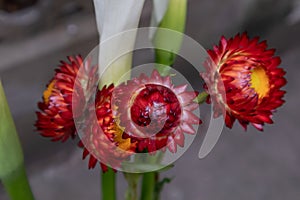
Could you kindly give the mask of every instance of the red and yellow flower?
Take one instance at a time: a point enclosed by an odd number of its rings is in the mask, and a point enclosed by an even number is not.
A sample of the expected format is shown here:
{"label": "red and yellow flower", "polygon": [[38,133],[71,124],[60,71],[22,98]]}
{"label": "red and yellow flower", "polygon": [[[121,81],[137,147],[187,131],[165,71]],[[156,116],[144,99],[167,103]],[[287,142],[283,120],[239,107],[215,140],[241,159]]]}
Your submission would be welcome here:
{"label": "red and yellow flower", "polygon": [[284,103],[283,97],[286,92],[280,89],[286,84],[285,73],[283,69],[278,67],[281,61],[279,57],[274,56],[275,49],[267,49],[267,45],[266,41],[260,42],[258,37],[251,39],[244,33],[228,40],[222,36],[219,46],[214,46],[213,50],[207,50],[211,58],[205,65],[207,71],[202,74],[210,93],[211,100],[216,103],[215,108],[217,112],[224,108],[226,112],[226,116],[225,121],[227,126],[231,128],[236,119],[246,129],[248,124],[250,123],[259,130],[263,130],[264,123],[273,124],[272,117],[274,111]]}
{"label": "red and yellow flower", "polygon": [[[72,106],[78,110],[82,109],[85,104],[84,98],[82,98],[83,92],[81,85],[79,81],[75,81],[78,71],[83,62],[83,58],[79,55],[74,57],[69,56],[68,58],[69,62],[61,61],[61,65],[59,67],[56,71],[54,78],[51,80],[43,94],[43,101],[38,103],[39,110],[37,113],[37,121],[35,125],[37,129],[41,134],[42,136],[49,137],[54,141],[66,141],[70,137],[74,138],[76,134],[76,131],[74,123],[73,115],[76,116],[76,112],[73,112]],[[76,87],[76,92],[74,92],[74,87]]]}
{"label": "red and yellow flower", "polygon": [[86,158],[89,154],[89,168],[94,168],[99,161],[104,171],[106,171],[108,166],[115,168],[120,167],[122,162],[134,153],[149,152],[167,148],[172,152],[176,152],[178,145],[184,147],[184,133],[193,134],[195,133],[193,126],[199,124],[200,120],[193,112],[199,105],[192,100],[196,97],[197,93],[193,92],[186,92],[186,85],[175,87],[171,82],[170,77],[161,77],[155,70],[149,78],[143,74],[139,77],[128,81],[114,88],[113,85],[103,87],[96,95],[95,106],[91,106],[89,113],[96,113],[96,119],[92,114],[87,118],[88,124],[84,131],[84,136],[79,146],[84,147],[83,158]]}
{"label": "red and yellow flower", "polygon": [[154,152],[161,149],[163,150],[167,147],[172,152],[177,152],[177,145],[184,147],[184,133],[190,134],[194,134],[195,132],[193,125],[200,124],[200,119],[192,112],[198,108],[198,106],[193,100],[198,94],[195,92],[186,92],[186,85],[175,87],[172,83],[170,77],[161,77],[155,69],[151,76],[147,77],[145,74],[141,74],[138,78],[135,78],[124,83],[115,88],[113,99],[113,104],[117,107],[114,111],[114,115],[119,118],[120,126],[125,128],[124,138],[131,138],[132,140],[137,142],[137,152]]}
{"label": "red and yellow flower", "polygon": [[82,140],[78,145],[84,148],[83,159],[90,155],[89,160],[89,168],[94,168],[99,160],[103,171],[107,171],[107,165],[115,169],[119,167],[123,161],[135,151],[136,147],[136,143],[132,142],[130,138],[125,139],[121,136],[123,136],[123,131],[121,127],[117,124],[117,119],[113,116],[111,99],[114,88],[111,84],[109,87],[104,86],[101,91],[99,89],[96,95],[95,104],[90,107],[89,113],[96,113],[96,119],[93,115],[89,115],[87,119]]}
{"label": "red and yellow flower", "polygon": [[[115,124],[115,120],[112,115],[110,99],[114,87],[112,85],[107,88],[105,87],[100,91],[98,90],[96,97],[96,103],[91,105],[86,93],[91,93],[96,84],[97,74],[97,66],[91,67],[89,61],[84,63],[80,55],[75,57],[68,57],[69,62],[62,61],[53,78],[48,85],[43,95],[43,101],[38,103],[39,110],[37,113],[37,121],[35,125],[42,136],[49,137],[54,141],[65,141],[69,138],[75,138],[77,131],[75,125],[75,120],[85,115],[84,109],[88,109],[92,106],[96,110],[97,120],[87,120],[86,125],[85,134],[83,140],[89,136],[90,141],[86,143],[83,141],[79,141],[79,146],[84,148],[83,157],[89,156],[89,150],[83,145],[88,145],[88,148],[92,146],[96,150],[91,152],[94,154],[90,155],[89,164],[89,168],[94,168],[98,160],[94,155],[101,157],[101,161],[113,167],[117,167],[124,158],[126,158],[135,147],[135,143],[130,143],[130,139],[123,139],[122,136],[123,131]],[[108,166],[101,164],[102,169],[106,171]]]}

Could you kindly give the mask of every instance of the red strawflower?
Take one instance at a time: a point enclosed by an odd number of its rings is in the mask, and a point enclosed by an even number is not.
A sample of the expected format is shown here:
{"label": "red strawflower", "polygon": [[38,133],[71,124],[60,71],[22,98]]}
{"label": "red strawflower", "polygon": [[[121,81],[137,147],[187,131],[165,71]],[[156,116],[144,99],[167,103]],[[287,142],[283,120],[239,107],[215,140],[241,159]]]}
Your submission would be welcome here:
{"label": "red strawflower", "polygon": [[[215,108],[217,113],[218,108],[225,108],[226,114],[225,122],[227,127],[231,128],[236,119],[246,129],[248,124],[250,123],[259,130],[263,130],[264,123],[273,123],[272,118],[273,112],[284,103],[283,97],[286,92],[280,89],[286,84],[285,73],[283,69],[278,67],[281,61],[279,57],[274,57],[275,49],[267,49],[267,45],[266,41],[260,42],[258,37],[251,39],[244,33],[228,40],[222,36],[219,46],[214,46],[213,50],[207,50],[212,60],[206,61],[207,72],[202,74],[212,95],[212,99],[217,105]],[[215,79],[218,75],[221,79]]]}
{"label": "red strawflower", "polygon": [[192,134],[196,133],[193,127],[194,124],[200,124],[200,119],[192,112],[199,107],[193,100],[197,95],[195,92],[186,92],[186,85],[175,87],[171,82],[170,77],[161,77],[155,69],[150,78],[143,74],[139,77],[122,84],[115,88],[113,99],[113,104],[117,106],[114,111],[114,115],[119,118],[121,127],[124,127],[125,132],[123,138],[131,138],[131,140],[137,142],[137,152],[144,152],[142,151],[153,152],[166,147],[172,152],[177,152],[177,145],[184,147],[184,133]]}
{"label": "red strawflower", "polygon": [[97,74],[97,67],[90,68],[89,62],[85,62],[79,73],[80,68],[83,64],[83,58],[79,55],[74,57],[69,56],[68,58],[69,62],[62,61],[59,67],[56,71],[54,78],[51,80],[43,94],[43,101],[38,103],[40,111],[36,112],[37,116],[37,120],[35,126],[42,136],[52,138],[52,141],[65,141],[70,137],[74,138],[76,134],[76,130],[74,122],[74,118],[78,117],[85,105],[84,91],[83,88],[95,81],[95,74]]}
{"label": "red strawflower", "polygon": [[91,106],[89,113],[96,113],[96,119],[93,114],[88,116],[87,119],[82,140],[79,144],[79,146],[84,147],[83,158],[84,160],[90,154],[89,163],[89,168],[94,168],[99,160],[103,171],[107,171],[107,165],[115,169],[119,167],[123,161],[135,151],[136,145],[135,143],[132,143],[130,138],[126,139],[123,138],[123,130],[119,126],[116,119],[112,113],[112,106],[111,97],[115,86],[111,85],[108,87],[104,86],[102,90],[98,90],[95,101],[95,105]]}

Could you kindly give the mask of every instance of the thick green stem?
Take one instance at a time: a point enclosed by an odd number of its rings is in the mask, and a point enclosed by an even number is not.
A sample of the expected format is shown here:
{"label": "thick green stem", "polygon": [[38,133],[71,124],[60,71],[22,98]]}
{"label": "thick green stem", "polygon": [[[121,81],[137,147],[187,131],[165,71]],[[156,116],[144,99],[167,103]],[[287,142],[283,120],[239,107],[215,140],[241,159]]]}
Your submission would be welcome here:
{"label": "thick green stem", "polygon": [[125,179],[126,179],[128,184],[128,188],[125,195],[125,200],[138,200],[138,193],[137,188],[140,176],[140,174],[134,173],[124,173]]}
{"label": "thick green stem", "polygon": [[27,178],[24,166],[24,161],[22,148],[19,139],[14,123],[5,95],[2,85],[0,80],[0,178],[11,200],[34,200]]}
{"label": "thick green stem", "polygon": [[115,184],[116,174],[110,167],[107,172],[101,174],[102,180],[102,200],[116,200],[116,188]]}
{"label": "thick green stem", "polygon": [[11,200],[34,200],[34,197],[31,191],[30,187],[25,170],[24,165],[23,165],[19,167],[9,175],[2,178],[2,182]]}
{"label": "thick green stem", "polygon": [[142,183],[142,185],[141,200],[154,200],[154,193],[155,187],[157,180],[156,182],[156,177],[158,173],[159,172],[150,172],[148,173],[144,173]]}

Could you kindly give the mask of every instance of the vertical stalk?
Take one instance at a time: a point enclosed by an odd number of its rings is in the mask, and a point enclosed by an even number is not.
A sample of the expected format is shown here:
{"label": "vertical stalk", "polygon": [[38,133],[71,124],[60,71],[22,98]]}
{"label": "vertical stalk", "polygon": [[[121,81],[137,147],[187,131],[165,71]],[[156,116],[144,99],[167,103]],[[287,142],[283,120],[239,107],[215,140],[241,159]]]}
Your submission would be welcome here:
{"label": "vertical stalk", "polygon": [[147,172],[149,173],[144,173],[142,183],[141,200],[154,200],[154,193],[156,182],[156,176],[157,172]]}
{"label": "vertical stalk", "polygon": [[102,192],[102,200],[116,200],[116,188],[115,184],[116,174],[110,167],[107,172],[101,174],[101,178]]}
{"label": "vertical stalk", "polygon": [[[136,32],[135,30],[130,36],[121,33],[131,29],[137,28],[144,3],[144,0],[137,0],[139,1],[131,0],[124,1],[116,0],[94,0],[96,19],[98,30],[100,35],[99,52],[99,76],[104,75],[100,79],[99,86],[100,90],[104,85],[109,85],[112,83],[116,84],[123,75],[124,73],[129,72],[132,66],[132,53],[127,53],[133,51],[135,42]],[[110,171],[102,175],[102,186],[103,200],[112,200],[116,199],[115,180],[115,175],[113,171],[109,170]],[[130,73],[126,73],[126,78],[130,79]],[[110,68],[106,69],[109,64]],[[117,35],[119,37],[113,37]]]}
{"label": "vertical stalk", "polygon": [[2,182],[11,200],[34,200],[33,194],[32,193],[30,187],[25,170],[24,165],[23,165],[19,167],[14,172],[7,176],[2,178]]}
{"label": "vertical stalk", "polygon": [[0,80],[0,144],[0,178],[8,194],[12,200],[33,200],[34,198],[29,185],[26,174],[24,166],[24,160],[22,148],[19,139],[15,126],[5,95],[2,85]]}
{"label": "vertical stalk", "polygon": [[155,186],[154,190],[155,188],[154,196],[154,200],[160,200],[160,196],[161,190],[158,190],[158,184],[160,180],[160,176],[159,172],[155,172]]}
{"label": "vertical stalk", "polygon": [[140,174],[136,173],[126,173],[124,172],[125,179],[126,179],[128,184],[128,188],[125,195],[125,200],[138,200],[138,193],[137,188],[140,177]]}
{"label": "vertical stalk", "polygon": [[[164,16],[160,23],[159,27],[164,29],[158,29],[154,37],[153,42],[155,48],[155,62],[157,63],[156,68],[162,76],[170,75],[169,74],[171,67],[174,63],[176,56],[180,49],[182,41],[182,37],[181,33],[183,33],[185,29],[187,8],[187,0],[169,0],[168,7]],[[159,181],[159,172],[150,172],[143,175],[142,187],[141,200],[159,200],[159,193],[155,194],[155,188]],[[166,29],[170,29],[179,33],[177,34],[171,31],[166,31]]]}

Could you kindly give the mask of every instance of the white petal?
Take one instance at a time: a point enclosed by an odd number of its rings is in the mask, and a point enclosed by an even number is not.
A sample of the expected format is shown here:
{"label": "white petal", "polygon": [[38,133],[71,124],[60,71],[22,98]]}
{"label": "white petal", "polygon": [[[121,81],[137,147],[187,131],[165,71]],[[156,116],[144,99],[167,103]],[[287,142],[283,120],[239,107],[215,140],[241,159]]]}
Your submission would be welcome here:
{"label": "white petal", "polygon": [[96,20],[98,31],[100,33],[102,32],[104,19],[104,10],[105,12],[104,8],[104,6],[105,8],[104,3],[105,5],[104,0],[94,0],[94,6],[95,10]]}
{"label": "white petal", "polygon": [[[94,0],[95,9],[96,15],[96,20],[98,29],[100,36],[100,53],[99,57],[100,71],[100,75],[102,74],[111,62],[128,52],[132,51],[135,43],[136,31],[132,31],[129,33],[122,35],[116,39],[108,40],[108,39],[121,33],[128,30],[137,28],[141,13],[144,4],[144,0]],[[130,70],[131,66],[132,58],[131,54],[128,54],[119,59],[112,65],[101,79],[102,84],[108,84],[112,82],[116,82],[126,71]]]}
{"label": "white petal", "polygon": [[94,0],[94,3],[96,15],[96,20],[99,32],[101,36],[101,40],[105,40],[105,39],[123,31],[131,29],[137,27],[140,17],[141,12],[144,4],[144,0],[126,0],[122,1],[118,0]]}

